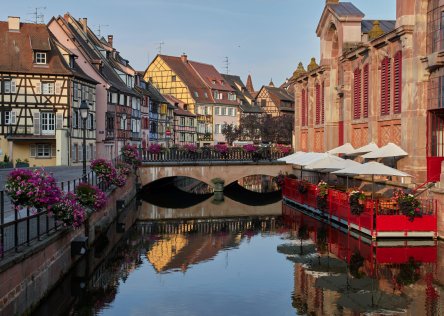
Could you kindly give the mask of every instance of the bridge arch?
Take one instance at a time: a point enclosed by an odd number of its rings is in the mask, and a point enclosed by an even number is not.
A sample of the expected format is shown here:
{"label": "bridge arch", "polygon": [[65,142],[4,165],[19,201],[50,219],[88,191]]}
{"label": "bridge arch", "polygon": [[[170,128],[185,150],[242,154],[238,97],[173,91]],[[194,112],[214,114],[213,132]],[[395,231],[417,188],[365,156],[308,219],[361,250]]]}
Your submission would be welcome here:
{"label": "bridge arch", "polygon": [[146,165],[142,165],[139,169],[139,174],[142,186],[162,178],[178,176],[193,178],[214,187],[212,180],[218,178],[224,180],[225,186],[245,177],[253,175],[260,175],[277,176],[280,172],[285,173],[292,171],[292,166],[279,163],[260,164],[250,163],[228,164],[220,163],[222,164],[202,165],[184,165],[178,164]]}

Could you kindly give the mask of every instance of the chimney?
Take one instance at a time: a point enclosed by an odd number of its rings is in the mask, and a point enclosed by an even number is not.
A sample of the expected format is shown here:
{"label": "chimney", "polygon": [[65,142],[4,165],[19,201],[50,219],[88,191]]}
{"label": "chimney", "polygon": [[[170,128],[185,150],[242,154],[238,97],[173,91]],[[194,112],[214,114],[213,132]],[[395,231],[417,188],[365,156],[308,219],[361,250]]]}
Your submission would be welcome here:
{"label": "chimney", "polygon": [[81,19],[82,28],[85,33],[87,33],[87,18],[82,18],[84,19]]}
{"label": "chimney", "polygon": [[112,48],[113,46],[113,35],[108,35],[108,43]]}
{"label": "chimney", "polygon": [[9,31],[18,32],[20,31],[20,17],[16,17],[10,16],[8,18],[8,27]]}
{"label": "chimney", "polygon": [[187,63],[188,61],[187,56],[184,52],[180,57],[182,61],[182,62]]}

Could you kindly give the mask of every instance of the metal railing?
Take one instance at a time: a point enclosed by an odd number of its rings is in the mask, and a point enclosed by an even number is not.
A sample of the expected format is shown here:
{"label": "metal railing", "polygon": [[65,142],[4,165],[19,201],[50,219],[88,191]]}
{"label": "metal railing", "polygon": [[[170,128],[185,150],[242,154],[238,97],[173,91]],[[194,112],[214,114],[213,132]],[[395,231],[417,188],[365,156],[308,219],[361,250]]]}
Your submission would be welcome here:
{"label": "metal railing", "polygon": [[218,151],[213,148],[209,148],[203,147],[194,152],[187,151],[175,148],[170,148],[158,153],[149,152],[148,150],[141,149],[140,154],[143,162],[186,162],[209,161],[234,161],[245,162],[274,161],[286,155],[268,148],[264,148],[256,152],[248,152],[240,148],[229,148],[227,152],[222,152]]}
{"label": "metal railing", "polygon": [[[14,204],[8,200],[6,192],[2,190],[0,193],[0,260],[4,258],[6,254],[13,252],[11,251],[20,252],[25,246],[29,246],[33,242],[43,240],[59,230],[63,225],[57,221],[48,210],[34,211],[29,208],[16,209]],[[87,175],[87,182],[91,185],[95,185],[103,191],[107,192],[112,184],[100,180],[94,172],[90,171]],[[82,176],[73,180],[57,182],[57,186],[64,192],[73,192],[79,183],[83,182]],[[7,209],[10,208],[9,215],[7,217]],[[115,163],[120,159],[117,157]]]}

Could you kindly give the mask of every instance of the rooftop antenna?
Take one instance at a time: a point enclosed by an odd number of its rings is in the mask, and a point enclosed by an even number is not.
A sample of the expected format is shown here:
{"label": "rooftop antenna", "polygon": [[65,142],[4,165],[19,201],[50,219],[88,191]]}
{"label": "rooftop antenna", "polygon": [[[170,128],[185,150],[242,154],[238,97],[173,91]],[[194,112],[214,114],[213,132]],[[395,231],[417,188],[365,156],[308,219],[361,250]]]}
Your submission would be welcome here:
{"label": "rooftop antenna", "polygon": [[229,62],[229,58],[227,57],[225,57],[224,62],[225,66],[224,66],[227,76],[229,73],[229,67],[230,63]]}
{"label": "rooftop antenna", "polygon": [[158,53],[161,54],[162,52],[162,47],[165,43],[162,41],[161,40],[158,44]]}
{"label": "rooftop antenna", "polygon": [[109,25],[99,24],[96,31],[97,33],[97,37],[99,38],[101,37],[101,33],[102,27],[109,27]]}
{"label": "rooftop antenna", "polygon": [[33,16],[32,21],[33,23],[38,24],[44,24],[44,14],[40,11],[45,10],[46,10],[46,6],[44,7],[37,7],[31,12],[27,14]]}

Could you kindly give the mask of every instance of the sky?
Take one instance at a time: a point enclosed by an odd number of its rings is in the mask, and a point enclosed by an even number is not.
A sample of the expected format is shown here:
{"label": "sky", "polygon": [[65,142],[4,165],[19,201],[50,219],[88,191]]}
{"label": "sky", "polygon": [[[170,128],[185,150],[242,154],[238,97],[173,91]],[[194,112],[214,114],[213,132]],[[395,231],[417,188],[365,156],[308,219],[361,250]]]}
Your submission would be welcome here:
{"label": "sky", "polygon": [[[159,43],[162,43],[162,54],[178,56],[185,52],[190,60],[212,64],[222,73],[226,73],[226,57],[228,57],[228,73],[241,76],[245,83],[248,74],[252,75],[254,86],[256,90],[271,80],[278,86],[291,76],[300,61],[306,66],[312,56],[319,60],[319,40],[316,35],[315,31],[325,4],[325,0],[123,0],[0,0],[0,20],[6,21],[8,16],[20,16],[22,20],[35,21],[35,15],[31,14],[37,7],[44,16],[45,24],[53,17],[69,12],[76,18],[88,17],[88,24],[96,34],[100,25],[102,37],[112,33],[114,37],[114,46],[130,63],[136,70],[145,70],[151,61],[159,51]],[[366,15],[364,19],[396,19],[396,0],[349,0]]]}

